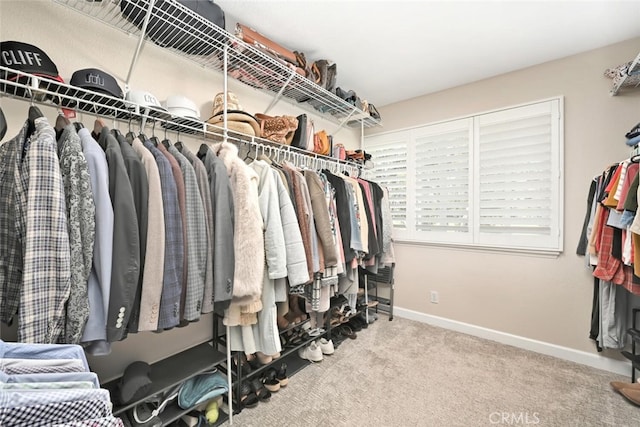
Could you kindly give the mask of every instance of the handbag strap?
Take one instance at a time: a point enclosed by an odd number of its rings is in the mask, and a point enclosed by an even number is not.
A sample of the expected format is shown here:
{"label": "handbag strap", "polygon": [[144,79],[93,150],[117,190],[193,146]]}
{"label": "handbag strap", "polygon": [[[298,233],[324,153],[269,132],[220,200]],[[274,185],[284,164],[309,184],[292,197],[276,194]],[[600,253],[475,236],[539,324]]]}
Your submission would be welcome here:
{"label": "handbag strap", "polygon": [[143,424],[147,423],[155,417],[157,417],[171,401],[178,397],[178,392],[173,393],[163,400],[157,408],[152,410],[150,417],[145,420],[140,420],[137,411],[138,405],[134,406],[133,414],[135,421],[139,424]]}
{"label": "handbag strap", "polygon": [[312,72],[314,76],[314,82],[319,85],[322,79],[322,78],[320,70],[316,62],[314,62],[311,66]]}

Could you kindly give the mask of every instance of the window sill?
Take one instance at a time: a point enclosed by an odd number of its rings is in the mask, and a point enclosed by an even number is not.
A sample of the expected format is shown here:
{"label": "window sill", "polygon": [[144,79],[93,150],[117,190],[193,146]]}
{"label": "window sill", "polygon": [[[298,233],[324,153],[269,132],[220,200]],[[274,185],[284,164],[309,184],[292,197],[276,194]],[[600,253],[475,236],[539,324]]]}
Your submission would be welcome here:
{"label": "window sill", "polygon": [[399,239],[394,239],[394,244],[398,245],[417,246],[469,252],[476,252],[491,253],[509,255],[523,255],[544,258],[558,258],[563,251],[562,250],[544,249],[520,248],[513,248],[489,246],[455,243],[439,243],[419,241],[415,241],[404,239]]}

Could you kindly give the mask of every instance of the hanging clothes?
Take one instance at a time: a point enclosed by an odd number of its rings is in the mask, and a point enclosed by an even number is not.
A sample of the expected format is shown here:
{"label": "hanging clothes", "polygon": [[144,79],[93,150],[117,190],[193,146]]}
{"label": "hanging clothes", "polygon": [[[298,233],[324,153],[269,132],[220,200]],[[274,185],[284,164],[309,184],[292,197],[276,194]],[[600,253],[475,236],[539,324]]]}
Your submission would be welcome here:
{"label": "hanging clothes", "polygon": [[109,192],[109,172],[105,153],[86,128],[82,128],[78,132],[89,171],[91,189],[95,207],[95,234],[92,265],[87,286],[90,310],[81,338],[81,342],[89,354],[98,355],[108,355],[112,349],[107,341],[106,329],[108,308],[110,296],[113,243],[113,235],[114,215]]}
{"label": "hanging clothes", "polygon": [[137,326],[139,331],[154,331],[158,329],[160,309],[164,279],[166,241],[165,236],[165,219],[162,186],[158,165],[153,155],[138,138],[134,138],[131,143],[131,147],[140,159],[144,169],[148,184],[147,213],[147,235],[142,285],[141,291],[138,321]]}
{"label": "hanging clothes", "polygon": [[351,209],[345,181],[340,177],[331,173],[329,170],[325,169],[322,172],[327,178],[333,187],[335,191],[337,212],[340,225],[341,237],[345,263],[348,264],[353,260],[356,255],[354,250],[351,247]]}
{"label": "hanging clothes", "polygon": [[280,206],[275,179],[269,166],[265,161],[256,160],[249,165],[257,174],[259,178],[258,195],[261,214],[264,225],[264,246],[265,258],[264,275],[262,283],[261,300],[262,308],[259,312],[256,324],[249,326],[235,326],[230,328],[230,342],[233,349],[242,350],[246,353],[251,354],[259,351],[267,355],[273,355],[282,351],[277,323],[277,310],[275,294],[275,279],[284,278],[287,274],[284,233],[280,213]]}
{"label": "hanging clothes", "polygon": [[295,174],[297,173],[290,163],[282,162],[283,170],[290,184],[289,191],[292,197],[291,198],[294,202],[295,211],[304,247],[305,260],[307,264],[308,275],[311,281],[314,275],[314,246],[311,237],[309,211],[309,207],[305,201],[305,197],[303,193],[302,179]]}
{"label": "hanging clothes", "polygon": [[70,290],[66,306],[65,330],[58,342],[76,344],[80,342],[85,325],[89,315],[89,301],[87,285],[92,265],[95,236],[95,207],[87,162],[83,153],[80,139],[73,125],[69,124],[63,129],[58,142],[58,155],[63,183],[69,236],[71,277],[70,278]]}
{"label": "hanging clothes", "polygon": [[187,255],[187,282],[183,316],[184,320],[191,322],[200,319],[204,291],[206,266],[208,253],[207,234],[204,206],[200,194],[194,168],[187,159],[173,145],[169,145],[167,150],[177,161],[183,174],[185,187],[186,239],[188,243],[186,247]]}
{"label": "hanging clothes", "polygon": [[101,130],[99,135],[94,135],[105,152],[109,169],[109,191],[114,211],[114,223],[112,269],[110,297],[107,318],[107,341],[112,342],[121,340],[125,335],[125,328],[131,315],[132,308],[138,283],[140,259],[139,234],[132,189],[125,167],[121,149],[118,142],[105,125]]}
{"label": "hanging clothes", "polygon": [[146,139],[142,143],[153,155],[159,170],[161,185],[165,230],[165,249],[163,283],[158,321],[158,330],[173,328],[179,324],[180,312],[180,303],[182,288],[184,250],[182,226],[182,218],[178,200],[176,182],[173,176],[171,165],[167,159],[158,148],[156,148],[150,140]]}
{"label": "hanging clothes", "polygon": [[284,316],[288,311],[288,285],[295,287],[302,285],[310,281],[305,254],[305,250],[299,225],[292,199],[290,195],[288,186],[285,184],[286,178],[282,170],[272,168],[271,171],[276,183],[281,219],[285,242],[285,256],[287,267],[287,279],[275,279],[274,285],[275,289],[275,298],[278,303],[278,316]]}
{"label": "hanging clothes", "polygon": [[58,161],[54,129],[44,117],[34,119],[34,133],[28,134],[30,122],[26,121],[16,137],[0,145],[0,204],[0,252],[4,254],[0,268],[4,275],[0,280],[0,285],[2,289],[0,311],[3,322],[10,323],[18,312],[18,341],[30,343],[56,343],[65,327],[65,305],[68,296],[71,272],[69,238],[65,208],[64,189]]}
{"label": "hanging clothes", "polygon": [[196,156],[203,162],[207,172],[211,192],[212,208],[214,221],[212,231],[213,240],[214,306],[215,312],[222,316],[229,306],[233,292],[235,256],[234,237],[234,204],[229,177],[224,163],[211,151],[207,145],[202,144]]}
{"label": "hanging clothes", "polygon": [[640,294],[640,279],[634,271],[637,263],[635,262],[640,246],[639,236],[633,231],[633,226],[627,218],[631,217],[626,208],[637,210],[637,202],[628,202],[638,197],[633,184],[637,180],[638,166],[628,161],[624,161],[607,169],[599,176],[594,178],[590,183],[588,199],[588,207],[583,223],[581,235],[576,252],[580,255],[587,255],[588,264],[593,271],[594,278],[592,311],[589,336],[596,341],[596,346],[600,352],[603,348],[622,349],[625,345],[628,308],[628,293]]}
{"label": "hanging clothes", "polygon": [[185,146],[180,142],[176,142],[175,147],[189,162],[193,166],[202,203],[204,210],[204,216],[206,231],[206,248],[205,252],[206,256],[205,262],[204,285],[201,311],[203,314],[212,312],[214,308],[214,296],[213,249],[213,229],[214,225],[213,206],[211,196],[211,191],[206,169],[201,160]]}
{"label": "hanging clothes", "polygon": [[[263,224],[259,206],[257,173],[242,161],[238,156],[238,149],[235,145],[228,143],[215,143],[209,148],[223,163],[227,171],[232,192],[234,212],[234,224],[233,228],[235,261],[234,261],[233,301],[244,305],[259,302],[262,285],[262,278],[264,267],[264,249]],[[252,312],[257,313],[259,309]]]}
{"label": "hanging clothes", "polygon": [[132,190],[134,206],[138,225],[140,256],[139,277],[135,292],[134,301],[132,307],[132,311],[126,329],[126,333],[130,332],[135,333],[139,331],[140,303],[142,296],[142,288],[144,281],[148,229],[149,203],[149,185],[147,175],[143,164],[140,157],[126,139],[122,133],[115,129],[112,129],[112,133],[118,142],[121,150],[125,166]]}
{"label": "hanging clothes", "polygon": [[[189,243],[187,239],[187,221],[186,194],[184,178],[180,166],[175,158],[170,154],[165,146],[158,142],[155,146],[163,155],[169,163],[171,168],[171,173],[176,185],[178,206],[180,213],[180,230],[182,234],[182,266],[180,280],[180,294],[178,312],[179,324],[183,318],[186,299],[188,279],[188,265]],[[157,141],[157,137],[152,139]]]}

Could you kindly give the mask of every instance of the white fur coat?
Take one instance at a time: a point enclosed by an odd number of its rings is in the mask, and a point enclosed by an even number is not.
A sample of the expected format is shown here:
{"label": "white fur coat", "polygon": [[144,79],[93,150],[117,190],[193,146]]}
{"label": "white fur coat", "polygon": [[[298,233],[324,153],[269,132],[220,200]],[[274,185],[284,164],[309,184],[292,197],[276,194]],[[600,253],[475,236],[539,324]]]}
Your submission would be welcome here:
{"label": "white fur coat", "polygon": [[228,173],[233,194],[234,208],[234,244],[235,264],[233,288],[233,302],[243,304],[250,304],[260,300],[265,260],[264,249],[263,222],[259,205],[258,191],[259,179],[257,173],[242,161],[238,156],[238,150],[235,145],[228,143],[217,143],[210,146],[213,151],[224,163]]}

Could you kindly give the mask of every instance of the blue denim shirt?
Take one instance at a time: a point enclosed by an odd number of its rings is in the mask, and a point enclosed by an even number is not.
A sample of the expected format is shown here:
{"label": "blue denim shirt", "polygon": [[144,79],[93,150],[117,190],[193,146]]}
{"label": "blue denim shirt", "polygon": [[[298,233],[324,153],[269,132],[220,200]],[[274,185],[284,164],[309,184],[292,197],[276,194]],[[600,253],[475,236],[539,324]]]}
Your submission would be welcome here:
{"label": "blue denim shirt", "polygon": [[83,348],[81,346],[73,344],[38,344],[16,343],[10,343],[0,340],[0,360],[5,359],[76,359],[81,361],[86,371],[90,371]]}
{"label": "blue denim shirt", "polygon": [[21,383],[44,382],[48,383],[53,382],[85,381],[91,382],[94,386],[94,388],[100,388],[100,383],[97,375],[93,372],[75,372],[53,373],[24,374],[12,375],[8,375],[0,371],[0,382],[5,383]]}

